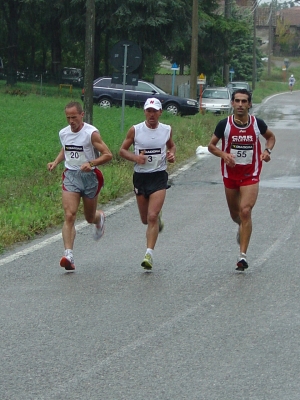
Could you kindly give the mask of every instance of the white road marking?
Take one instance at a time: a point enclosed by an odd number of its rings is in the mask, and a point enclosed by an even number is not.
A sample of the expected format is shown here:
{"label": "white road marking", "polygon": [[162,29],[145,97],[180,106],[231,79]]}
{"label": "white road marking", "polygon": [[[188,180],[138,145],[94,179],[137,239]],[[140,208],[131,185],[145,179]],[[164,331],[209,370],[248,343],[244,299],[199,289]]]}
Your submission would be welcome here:
{"label": "white road marking", "polygon": [[[41,249],[50,244],[62,239],[62,234],[60,233],[43,240],[39,243],[33,245],[23,250],[19,251],[0,260],[0,266],[2,266],[18,259]],[[108,216],[113,214],[135,201],[135,197],[133,193],[133,197],[125,201],[122,204],[109,207],[105,212],[105,215]],[[182,172],[187,170],[198,161],[193,160],[180,168],[173,174],[170,175],[170,178],[178,176]],[[76,224],[76,231],[79,231],[87,226],[89,224],[85,221],[80,223]]]}
{"label": "white road marking", "polygon": [[[133,341],[125,346],[121,347],[109,356],[102,360],[96,363],[90,368],[72,378],[63,384],[48,392],[45,396],[39,396],[36,400],[55,398],[73,390],[84,381],[90,380],[96,376],[101,376],[101,370],[108,368],[122,359],[128,354],[138,352],[138,348],[152,342],[151,339],[158,337],[160,338],[165,337],[171,334],[174,327],[180,322],[191,315],[200,315],[202,309],[213,302],[217,298],[223,297],[228,293],[232,293],[233,289],[237,282],[233,279],[228,281],[194,306],[188,308],[183,311],[169,320],[157,326],[157,328],[138,339]],[[298,213],[292,216],[279,237],[251,266],[251,268],[257,269],[262,266],[267,259],[278,249],[282,246],[283,242],[287,241],[292,233],[293,228],[299,219],[300,213],[300,207]]]}

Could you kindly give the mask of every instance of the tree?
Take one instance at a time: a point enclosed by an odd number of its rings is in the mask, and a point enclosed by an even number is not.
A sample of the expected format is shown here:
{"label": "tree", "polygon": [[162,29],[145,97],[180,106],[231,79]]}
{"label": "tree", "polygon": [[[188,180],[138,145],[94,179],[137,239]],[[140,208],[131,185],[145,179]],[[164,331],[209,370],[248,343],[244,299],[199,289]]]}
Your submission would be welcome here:
{"label": "tree", "polygon": [[299,51],[299,40],[295,34],[292,30],[290,24],[287,22],[281,17],[277,18],[276,37],[275,39],[277,44],[279,44],[281,53],[286,55],[290,55],[291,54],[296,53],[295,56]]}
{"label": "tree", "polygon": [[17,0],[1,0],[0,5],[3,17],[6,24],[7,34],[7,43],[6,50],[8,66],[7,84],[14,85],[16,81],[17,77],[18,59],[18,36],[19,22],[22,12],[23,7],[23,3]]}

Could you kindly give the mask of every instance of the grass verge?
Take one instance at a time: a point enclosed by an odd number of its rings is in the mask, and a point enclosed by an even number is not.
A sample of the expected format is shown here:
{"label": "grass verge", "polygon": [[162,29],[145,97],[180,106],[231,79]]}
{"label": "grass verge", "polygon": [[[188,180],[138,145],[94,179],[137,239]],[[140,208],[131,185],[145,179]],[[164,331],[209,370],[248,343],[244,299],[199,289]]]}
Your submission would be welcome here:
{"label": "grass verge", "polygon": [[[63,169],[63,163],[51,173],[47,171],[47,163],[55,158],[60,149],[58,131],[67,124],[63,111],[66,103],[75,99],[59,96],[52,96],[48,97],[35,94],[18,95],[6,93],[0,93],[0,104],[3,113],[6,117],[3,122],[1,132],[1,143],[0,174],[1,178],[0,197],[0,252],[19,242],[30,239],[52,227],[58,227],[63,221],[63,213],[61,203],[61,176]],[[121,133],[121,126],[122,108],[115,108],[104,110],[95,106],[93,124],[98,127],[104,140],[113,153],[113,161],[101,168],[105,178],[105,185],[99,198],[99,203],[104,204],[132,191],[132,178],[133,164],[119,158],[118,151],[127,131],[131,125],[145,119],[142,109],[125,108],[123,125],[125,129]],[[210,115],[198,115],[191,117],[174,117],[165,113],[162,117],[161,121],[172,125],[175,141],[178,149],[177,156],[177,165],[195,154],[195,149],[200,145],[204,145],[208,142],[218,118]]]}
{"label": "grass verge", "polygon": [[[41,96],[37,85],[19,85],[13,90],[0,85],[0,104],[4,117],[2,121],[0,169],[1,184],[0,189],[0,253],[16,243],[30,239],[52,227],[59,227],[63,221],[63,213],[61,203],[61,176],[63,169],[62,163],[52,174],[47,171],[47,163],[55,158],[60,149],[58,131],[67,124],[64,114],[64,107],[70,100],[80,100],[80,89],[71,93],[60,91],[56,88],[50,88],[47,93]],[[143,110],[134,108],[126,108],[122,122],[122,108],[115,108],[104,110],[94,106],[93,124],[99,129],[104,140],[113,153],[113,161],[101,168],[105,178],[105,185],[99,198],[100,204],[106,204],[132,191],[132,180],[133,164],[122,159],[118,155],[119,148],[130,126],[144,119]],[[163,113],[160,121],[172,125],[174,140],[177,146],[176,165],[169,165],[169,173],[177,168],[181,163],[195,155],[195,150],[199,145],[206,146],[214,130],[216,123],[225,116],[217,116],[210,114],[187,117],[176,117]],[[259,99],[286,89],[280,82],[260,81],[253,94],[256,103]],[[125,128],[121,132],[121,124]],[[78,218],[83,217],[79,212]]]}

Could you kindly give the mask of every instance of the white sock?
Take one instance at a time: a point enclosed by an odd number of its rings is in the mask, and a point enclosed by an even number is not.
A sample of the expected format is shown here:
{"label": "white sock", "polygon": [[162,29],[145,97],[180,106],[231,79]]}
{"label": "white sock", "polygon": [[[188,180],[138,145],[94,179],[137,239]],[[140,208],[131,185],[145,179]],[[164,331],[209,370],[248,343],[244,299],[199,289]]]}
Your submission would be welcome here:
{"label": "white sock", "polygon": [[152,258],[153,256],[153,249],[147,248],[146,253],[147,255],[147,253],[151,255]]}
{"label": "white sock", "polygon": [[73,258],[73,249],[66,249],[65,252],[65,256],[71,256],[69,257]]}
{"label": "white sock", "polygon": [[240,258],[242,258],[246,260],[247,258],[246,254],[241,252],[240,254]]}

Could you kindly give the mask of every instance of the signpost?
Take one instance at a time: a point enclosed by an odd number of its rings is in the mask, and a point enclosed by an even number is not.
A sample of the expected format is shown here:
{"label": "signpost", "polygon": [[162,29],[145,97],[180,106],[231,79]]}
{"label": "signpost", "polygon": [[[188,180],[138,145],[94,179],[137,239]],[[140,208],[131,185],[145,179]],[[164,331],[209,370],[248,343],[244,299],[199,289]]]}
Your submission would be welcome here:
{"label": "signpost", "polygon": [[172,82],[172,95],[174,95],[175,81],[176,71],[180,70],[179,69],[179,68],[176,63],[173,63],[171,69],[173,71]]}
{"label": "signpost", "polygon": [[232,67],[229,71],[230,77],[230,82],[232,82],[233,76],[235,72],[233,68]]}
{"label": "signpost", "polygon": [[283,82],[286,82],[287,79],[286,72],[290,64],[289,60],[290,59],[286,58],[284,60],[284,66],[282,67],[283,75]]}
{"label": "signpost", "polygon": [[206,76],[202,73],[201,73],[198,78],[197,82],[200,86],[199,101],[200,112],[202,109],[202,99],[203,85],[206,84]]}
{"label": "signpost", "polygon": [[132,74],[128,75],[127,72],[129,73],[132,72],[138,68],[141,62],[142,58],[142,53],[140,47],[136,44],[128,40],[124,40],[126,41],[121,41],[115,44],[112,49],[110,55],[110,61],[111,63],[117,71],[123,71],[113,74],[112,81],[114,83],[118,83],[122,80],[123,85],[122,102],[122,113],[121,128],[121,132],[123,132],[124,121],[125,101],[125,89],[126,83],[137,87],[138,81],[138,74]]}
{"label": "signpost", "polygon": [[286,72],[287,68],[284,66],[282,67],[283,75],[283,82],[286,82]]}

